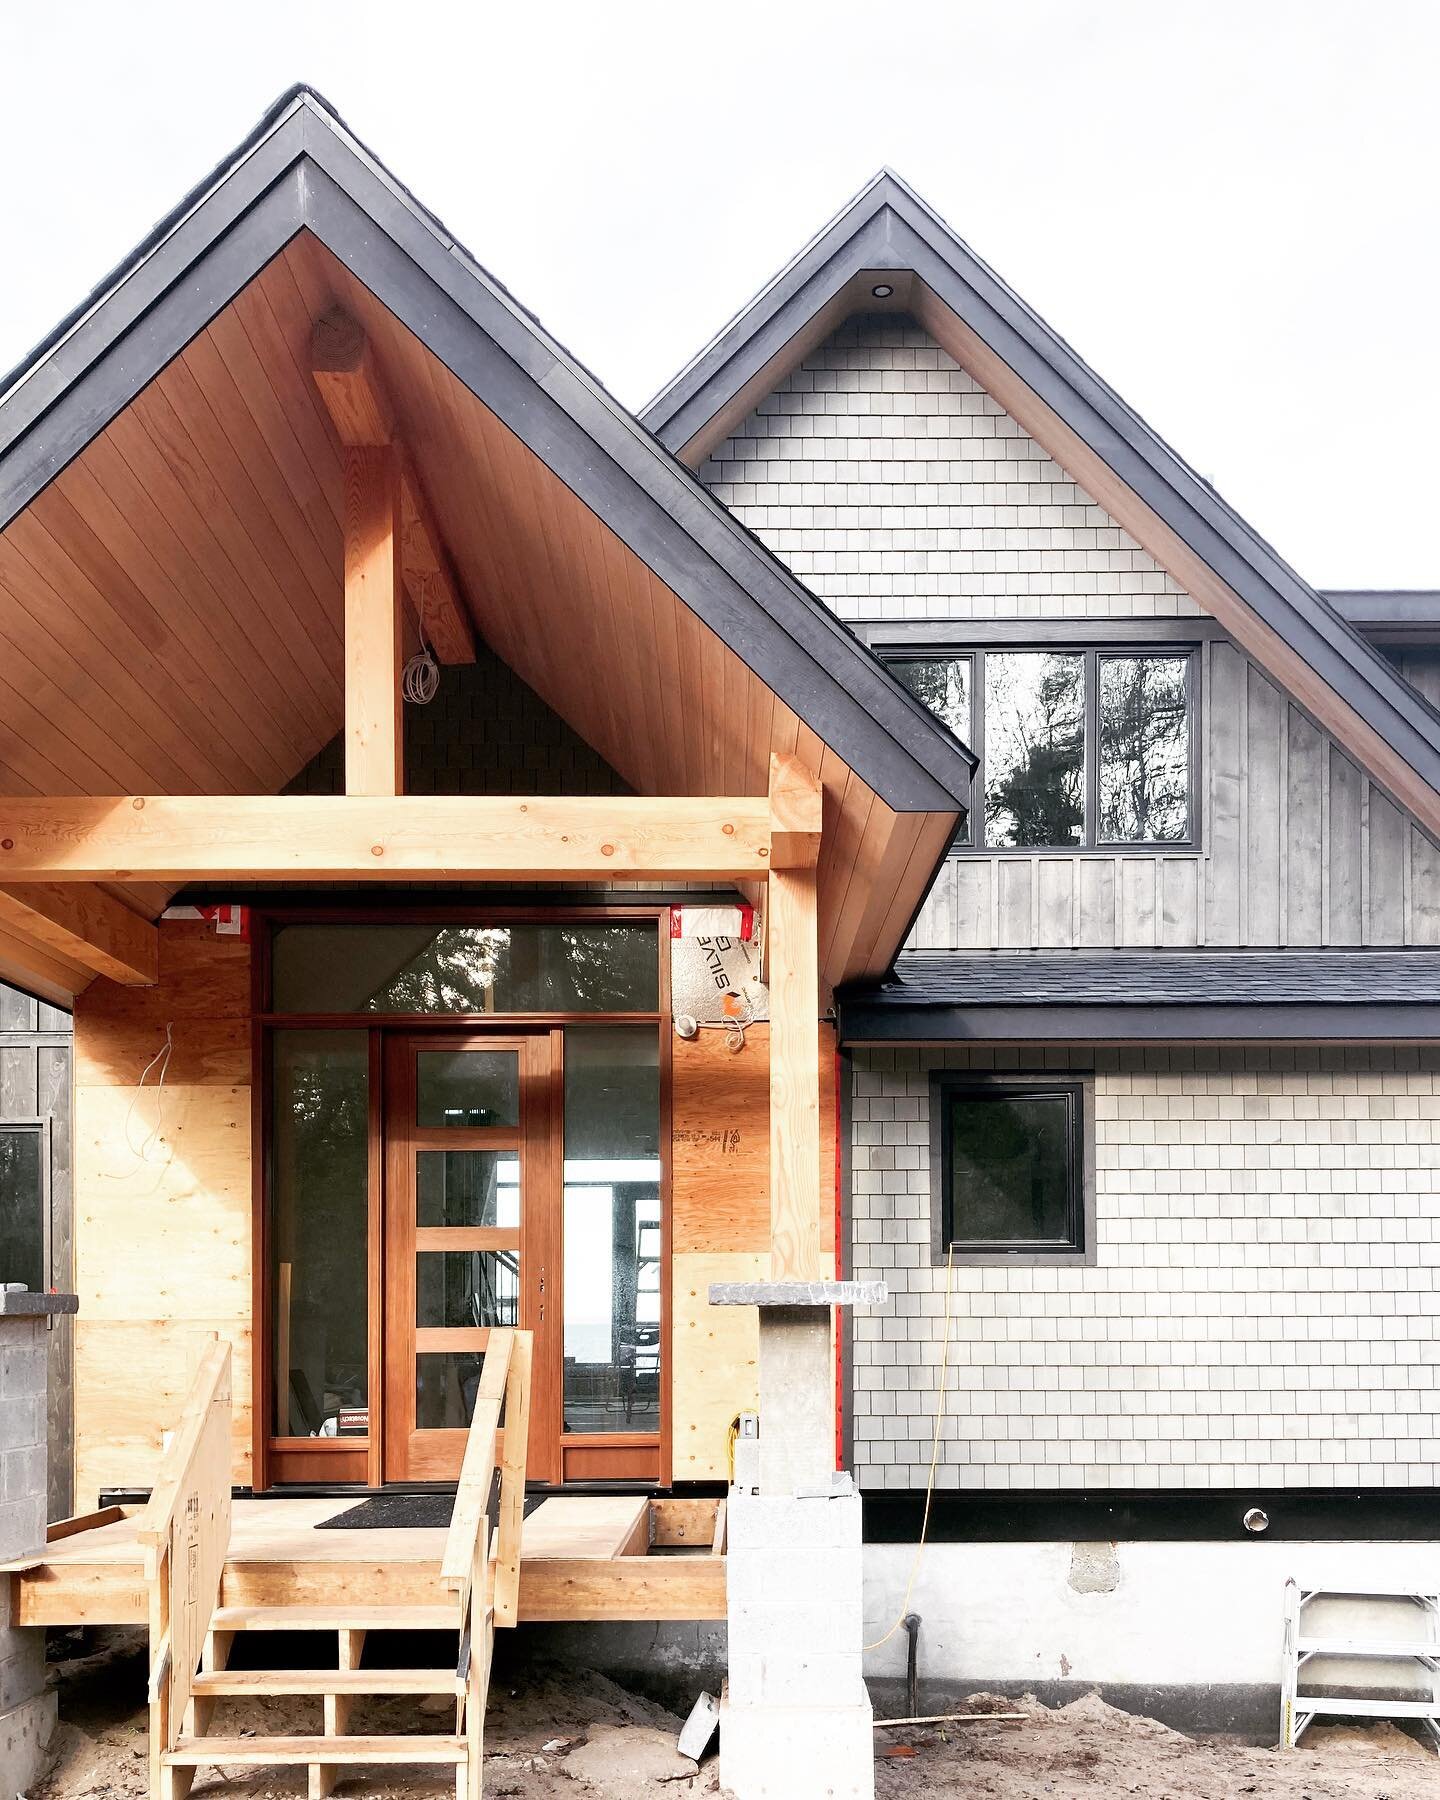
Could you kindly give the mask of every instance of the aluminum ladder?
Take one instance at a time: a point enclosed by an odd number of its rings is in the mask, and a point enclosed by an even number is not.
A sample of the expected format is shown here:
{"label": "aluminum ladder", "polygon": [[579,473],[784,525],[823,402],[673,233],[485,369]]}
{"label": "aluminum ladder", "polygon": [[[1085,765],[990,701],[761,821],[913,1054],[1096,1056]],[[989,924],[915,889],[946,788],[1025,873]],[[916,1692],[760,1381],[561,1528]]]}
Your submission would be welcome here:
{"label": "aluminum ladder", "polygon": [[[1318,1717],[1419,1721],[1425,1725],[1440,1751],[1440,1592],[1323,1587],[1304,1588],[1292,1578],[1286,1582],[1281,1692],[1280,1747],[1293,1749],[1306,1729]],[[1320,1677],[1321,1686],[1356,1686],[1354,1679],[1333,1666],[1341,1662],[1397,1665],[1429,1689],[1429,1696],[1398,1699],[1325,1695],[1299,1691],[1303,1674],[1313,1686],[1319,1672],[1329,1667],[1332,1674]],[[1348,1601],[1380,1603],[1397,1614],[1398,1631],[1362,1635],[1310,1628],[1306,1610],[1316,1601]]]}

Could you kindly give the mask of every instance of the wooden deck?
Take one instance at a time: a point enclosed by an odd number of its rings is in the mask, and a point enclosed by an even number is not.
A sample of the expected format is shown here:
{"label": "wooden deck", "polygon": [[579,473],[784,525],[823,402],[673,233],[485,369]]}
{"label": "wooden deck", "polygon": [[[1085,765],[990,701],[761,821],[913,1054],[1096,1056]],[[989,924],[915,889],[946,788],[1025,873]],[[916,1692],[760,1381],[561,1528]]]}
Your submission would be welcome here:
{"label": "wooden deck", "polygon": [[[726,1607],[723,1503],[712,1500],[649,1500],[644,1497],[561,1495],[546,1497],[524,1522],[519,1595],[520,1622],[723,1619]],[[356,1504],[360,1495],[345,1499],[252,1499],[233,1502],[231,1543],[221,1583],[221,1606],[309,1605],[319,1607],[398,1604],[453,1609],[453,1597],[439,1582],[446,1533],[443,1528],[317,1530],[322,1523]],[[0,1566],[0,1580],[10,1580],[16,1625],[146,1624],[148,1615],[142,1550],[137,1540],[138,1511],[59,1537],[37,1558]]]}

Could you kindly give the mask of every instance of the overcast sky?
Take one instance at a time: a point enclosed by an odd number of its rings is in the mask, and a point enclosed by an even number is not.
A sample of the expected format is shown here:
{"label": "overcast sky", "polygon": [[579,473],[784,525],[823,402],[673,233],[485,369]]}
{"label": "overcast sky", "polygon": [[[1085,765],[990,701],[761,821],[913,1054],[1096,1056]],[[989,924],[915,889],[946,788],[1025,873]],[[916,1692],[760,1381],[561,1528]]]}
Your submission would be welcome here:
{"label": "overcast sky", "polygon": [[639,407],[882,163],[893,166],[1310,580],[1320,586],[1440,586],[1433,422],[1440,413],[1437,95],[1440,91],[1440,6],[1433,0],[958,0],[552,4],[259,0],[223,7],[86,0],[45,7],[0,0],[6,95],[0,114],[0,368],[25,353],[297,79],[317,87],[402,180],[628,405]]}

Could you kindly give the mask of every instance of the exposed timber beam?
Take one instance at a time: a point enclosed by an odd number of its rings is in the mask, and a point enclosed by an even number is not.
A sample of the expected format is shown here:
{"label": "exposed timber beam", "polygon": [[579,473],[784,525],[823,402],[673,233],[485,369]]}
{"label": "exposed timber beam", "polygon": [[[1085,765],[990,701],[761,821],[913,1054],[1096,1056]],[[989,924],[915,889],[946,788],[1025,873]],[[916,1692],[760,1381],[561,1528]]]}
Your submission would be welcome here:
{"label": "exposed timber beam", "polygon": [[732,881],[762,875],[771,867],[771,819],[767,797],[739,797],[222,796],[6,797],[0,800],[0,882],[253,880],[341,880],[535,881],[687,878]]}
{"label": "exposed timber beam", "polygon": [[32,941],[43,952],[66,959],[87,971],[129,986],[153,985],[158,980],[158,934],[155,926],[103,891],[79,884],[32,884],[0,889],[0,926],[15,938]]}
{"label": "exposed timber beam", "polygon": [[770,1044],[770,1228],[772,1280],[816,1281],[822,1278],[820,1255],[820,1129],[819,1108],[817,872],[813,867],[771,870],[766,911],[766,963],[769,992]]}
{"label": "exposed timber beam", "polygon": [[401,598],[401,511],[397,459],[389,447],[346,450],[344,531],[345,779],[347,795],[396,796],[404,792],[402,675],[403,645]]}
{"label": "exposed timber beam", "polygon": [[312,376],[343,444],[349,450],[394,446],[399,459],[402,516],[401,557],[404,586],[420,621],[422,634],[443,664],[474,663],[477,647],[470,613],[459,588],[428,500],[398,431],[395,412],[366,334],[358,322],[342,308],[335,305],[314,324],[312,336]]}
{"label": "exposed timber beam", "polygon": [[67,1008],[75,995],[89,985],[94,973],[69,959],[54,955],[32,939],[13,934],[0,924],[0,980],[56,1005]]}
{"label": "exposed timber beam", "polygon": [[823,790],[817,776],[795,756],[772,754],[770,760],[769,786],[772,832],[771,864],[774,868],[815,866],[818,861],[822,832]]}
{"label": "exposed timber beam", "polygon": [[795,757],[771,754],[769,776],[769,799],[772,839],[766,915],[766,965],[770,1005],[770,1164],[771,1280],[820,1280],[820,1156],[818,862],[822,832],[823,791],[817,776]]}

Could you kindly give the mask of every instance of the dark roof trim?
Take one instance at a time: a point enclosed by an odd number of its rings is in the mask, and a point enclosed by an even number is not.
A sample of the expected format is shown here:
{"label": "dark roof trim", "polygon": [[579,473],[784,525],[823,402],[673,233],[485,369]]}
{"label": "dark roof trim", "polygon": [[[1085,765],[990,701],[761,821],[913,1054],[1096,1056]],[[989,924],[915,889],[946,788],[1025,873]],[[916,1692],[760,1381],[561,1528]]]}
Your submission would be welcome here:
{"label": "dark roof trim", "polygon": [[1394,1038],[1412,1040],[1440,1037],[1440,951],[1423,949],[1255,950],[1232,949],[908,952],[882,984],[852,985],[837,997],[843,1042],[1096,1041]]}
{"label": "dark roof trim", "polygon": [[877,269],[911,272],[991,347],[1068,426],[1430,785],[1440,791],[1440,716],[1198,475],[896,175],[884,170],[646,407],[641,417],[673,451],[687,444],[856,274]]}
{"label": "dark roof trim", "polygon": [[1410,1042],[1440,1040],[1440,1007],[1432,1003],[1364,1006],[1351,1004],[1281,1005],[1267,1003],[1205,1006],[1152,1003],[1144,1006],[878,1007],[856,997],[838,1002],[839,1038],[842,1045],[947,1044],[978,1042],[1095,1043],[1294,1040],[1308,1042],[1395,1040]]}
{"label": "dark roof trim", "polygon": [[891,808],[899,812],[964,812],[975,759],[820,603],[527,314],[352,136],[341,120],[307,89],[284,97],[228,163],[161,223],[101,296],[93,296],[17,370],[0,405],[0,529],[10,521],[299,230],[309,229],[688,604]]}
{"label": "dark roof trim", "polygon": [[1440,592],[1429,590],[1326,590],[1324,596],[1346,622],[1362,633],[1375,629],[1394,628],[1440,628]]}

